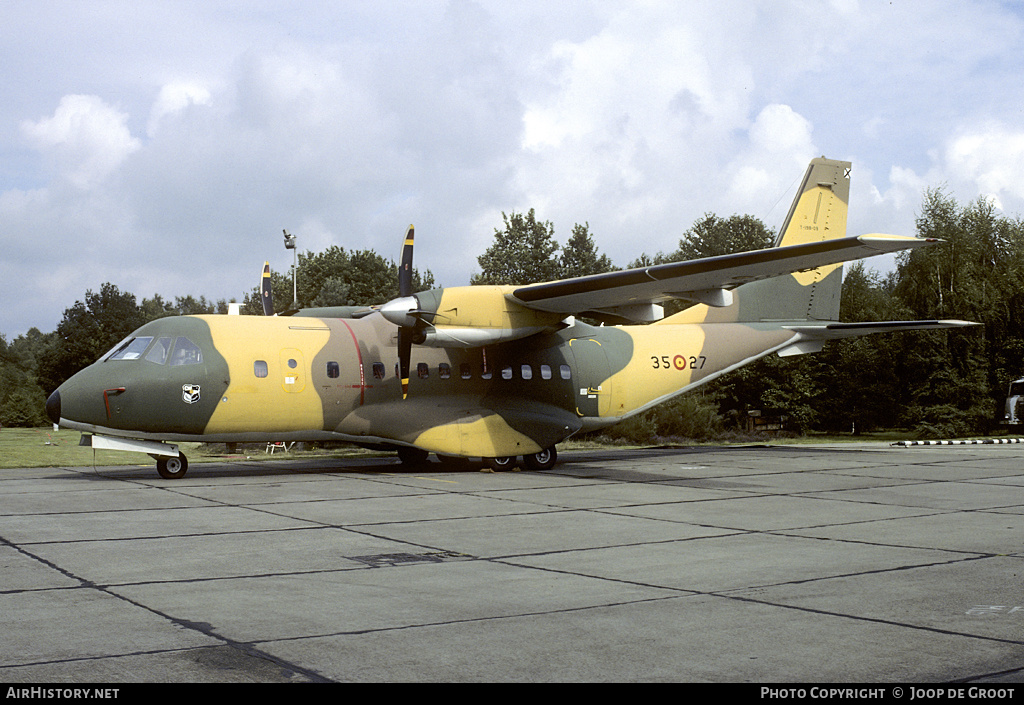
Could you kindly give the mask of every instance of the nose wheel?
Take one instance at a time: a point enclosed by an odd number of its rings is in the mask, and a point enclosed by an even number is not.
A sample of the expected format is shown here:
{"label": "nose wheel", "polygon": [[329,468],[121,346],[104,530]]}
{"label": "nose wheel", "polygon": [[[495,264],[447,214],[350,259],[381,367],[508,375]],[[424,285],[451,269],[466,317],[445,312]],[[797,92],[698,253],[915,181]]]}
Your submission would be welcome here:
{"label": "nose wheel", "polygon": [[186,473],[188,466],[187,458],[183,453],[176,457],[172,456],[163,456],[157,458],[157,470],[159,475],[166,479],[181,479]]}

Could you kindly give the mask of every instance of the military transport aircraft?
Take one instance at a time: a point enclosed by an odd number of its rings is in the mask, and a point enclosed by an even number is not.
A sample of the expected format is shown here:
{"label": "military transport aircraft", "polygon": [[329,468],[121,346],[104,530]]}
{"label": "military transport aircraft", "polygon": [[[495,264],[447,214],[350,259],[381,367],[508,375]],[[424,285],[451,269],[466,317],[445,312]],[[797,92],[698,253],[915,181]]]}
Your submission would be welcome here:
{"label": "military transport aircraft", "polygon": [[[188,467],[178,442],[347,441],[369,447],[395,449],[403,462],[421,462],[432,451],[442,459],[480,457],[495,469],[514,468],[520,456],[528,469],[548,469],[556,462],[556,444],[575,433],[609,426],[768,354],[787,356],[819,351],[827,340],[880,332],[972,326],[964,321],[838,323],[843,262],[929,244],[936,241],[888,234],[845,237],[851,163],[820,158],[812,160],[773,248],[523,286],[465,286],[412,292],[413,228],[406,234],[399,269],[400,297],[380,306],[309,309],[268,316],[208,315],[161,318],[142,326],[97,361],[61,385],[46,401],[53,423],[84,432],[82,445],[146,452],[156,459],[161,477],[182,478]],[[664,319],[661,304],[676,298],[693,305]],[[575,319],[577,315],[608,323],[596,326]]]}

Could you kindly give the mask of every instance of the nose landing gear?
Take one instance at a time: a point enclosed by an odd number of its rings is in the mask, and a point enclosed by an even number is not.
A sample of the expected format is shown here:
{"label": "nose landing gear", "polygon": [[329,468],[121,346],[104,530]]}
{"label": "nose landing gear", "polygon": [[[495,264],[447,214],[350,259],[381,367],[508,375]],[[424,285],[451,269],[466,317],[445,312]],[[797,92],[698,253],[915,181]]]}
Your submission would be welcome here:
{"label": "nose landing gear", "polygon": [[181,479],[186,473],[188,466],[187,457],[183,454],[179,453],[177,457],[171,456],[165,456],[157,457],[157,470],[160,476],[166,479]]}

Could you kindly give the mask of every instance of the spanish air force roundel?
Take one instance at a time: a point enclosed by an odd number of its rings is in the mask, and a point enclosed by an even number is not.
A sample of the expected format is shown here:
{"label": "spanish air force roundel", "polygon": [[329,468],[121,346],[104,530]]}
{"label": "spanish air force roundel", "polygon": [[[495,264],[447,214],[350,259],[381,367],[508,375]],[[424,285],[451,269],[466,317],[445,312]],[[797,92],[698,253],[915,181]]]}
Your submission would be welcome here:
{"label": "spanish air force roundel", "polygon": [[200,385],[196,384],[186,384],[182,386],[182,396],[184,403],[191,404],[198,402],[200,399]]}

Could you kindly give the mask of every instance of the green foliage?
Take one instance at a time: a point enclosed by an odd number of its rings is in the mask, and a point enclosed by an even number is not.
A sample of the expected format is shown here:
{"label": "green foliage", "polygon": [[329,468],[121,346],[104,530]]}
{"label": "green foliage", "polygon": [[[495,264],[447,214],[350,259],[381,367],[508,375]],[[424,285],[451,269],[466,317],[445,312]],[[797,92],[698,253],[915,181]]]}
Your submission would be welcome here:
{"label": "green foliage", "polygon": [[514,212],[510,214],[503,213],[504,229],[495,229],[495,242],[478,260],[483,272],[473,277],[472,284],[513,284],[517,285],[556,280],[560,274],[560,266],[556,254],[560,246],[554,238],[554,228],[550,221],[538,222],[533,208],[525,215]]}
{"label": "green foliage", "polygon": [[[392,260],[388,260],[372,250],[361,250],[349,252],[337,245],[319,253],[307,252],[298,256],[298,273],[297,284],[293,284],[291,272],[284,274],[271,270],[271,283],[275,311],[282,312],[293,308],[293,292],[297,295],[299,308],[328,306],[371,305],[384,303],[398,296],[398,265]],[[245,295],[241,312],[250,315],[263,315],[260,289],[257,285]],[[424,276],[413,269],[413,291],[421,291],[435,287],[433,276],[428,270]]]}
{"label": "green foliage", "polygon": [[[939,190],[926,191],[917,225],[918,237],[941,238],[945,243],[899,255],[895,272],[884,277],[857,263],[847,266],[843,286],[841,319],[849,321],[961,318],[982,322],[985,326],[967,330],[874,335],[828,343],[820,353],[786,358],[768,357],[708,384],[701,393],[685,395],[628,420],[604,434],[633,442],[649,442],[653,438],[711,439],[728,430],[724,419],[746,420],[748,410],[787,414],[793,429],[844,432],[900,427],[928,437],[977,434],[989,429],[1011,380],[1024,376],[1024,223],[1000,215],[989,201],[981,200],[962,206]],[[44,334],[34,328],[10,343],[0,335],[0,422],[6,426],[46,424],[43,406],[46,394],[145,322],[167,315],[226,312],[227,304],[190,296],[165,299],[158,293],[137,303],[135,296],[107,282],[68,308],[55,332]],[[614,270],[611,260],[598,252],[587,224],[575,225],[564,248],[559,248],[551,222],[540,222],[532,208],[527,214],[503,214],[504,228],[495,230],[495,243],[478,260],[483,271],[472,283],[529,283]],[[319,253],[307,252],[298,256],[298,304],[304,306],[380,304],[397,296],[397,265],[370,250],[348,251],[336,246]],[[721,217],[708,213],[684,232],[674,253],[641,256],[631,266],[645,266],[771,246],[774,234],[753,216]],[[292,278],[290,273],[271,272],[276,310],[285,311],[292,306]],[[244,312],[263,315],[257,288],[245,295]],[[413,272],[416,291],[434,287],[433,275]]]}
{"label": "green foliage", "polygon": [[995,416],[1009,382],[1024,372],[1024,293],[1024,226],[1020,221],[999,216],[990,200],[980,199],[963,207],[937,189],[927,191],[917,224],[918,236],[944,239],[944,244],[899,255],[895,293],[920,318],[960,318],[982,322],[985,327],[939,338],[923,339],[924,345],[906,353],[917,364],[905,371],[905,381],[912,391],[907,402],[907,409],[920,410],[918,426],[958,427],[972,433],[984,432]]}
{"label": "green foliage", "polygon": [[[898,425],[905,400],[903,396],[905,389],[901,378],[905,346],[917,340],[919,335],[915,333],[877,335],[829,342],[815,357],[815,382],[819,389],[815,404],[817,412],[816,429],[832,432],[852,432],[857,434]],[[905,320],[915,317],[892,293],[893,282],[866,268],[862,261],[848,266],[843,283],[841,319],[846,322],[890,320]]]}
{"label": "green foliage", "polygon": [[575,224],[570,238],[564,247],[560,259],[559,278],[570,278],[602,273],[616,270],[609,257],[603,254],[599,255],[592,237],[589,231],[589,222],[583,225]]}
{"label": "green foliage", "polygon": [[684,235],[674,256],[677,261],[716,256],[772,247],[774,235],[758,218],[748,215],[734,215],[724,219],[708,212],[703,219],[697,221]]}
{"label": "green foliage", "polygon": [[207,300],[204,295],[197,299],[190,295],[183,297],[176,297],[174,303],[167,301],[159,294],[155,294],[152,298],[144,299],[139,307],[143,317],[147,321],[169,316],[180,315],[192,315],[220,313],[227,313],[227,302],[221,301],[216,304]]}
{"label": "green foliage", "polygon": [[56,330],[56,340],[41,356],[38,375],[40,383],[45,389],[54,389],[79,370],[87,366],[145,322],[146,318],[136,301],[135,295],[127,292],[122,292],[113,284],[104,282],[98,294],[87,290],[84,301],[76,301],[74,305],[65,310],[63,318]]}
{"label": "green foliage", "polygon": [[696,221],[681,237],[678,248],[673,252],[668,254],[659,253],[653,257],[644,253],[636,260],[630,264],[630,268],[647,266],[736,253],[771,247],[774,240],[774,233],[755,217],[748,215],[734,215],[723,219],[712,213],[706,213],[702,218]]}
{"label": "green foliage", "polygon": [[711,398],[699,393],[691,393],[675,398],[602,431],[600,435],[613,441],[641,444],[670,439],[675,440],[708,441],[717,437],[724,431],[724,422],[717,410],[717,405]]}
{"label": "green foliage", "polygon": [[46,395],[36,382],[32,370],[32,360],[30,351],[33,346],[33,339],[40,335],[38,330],[32,329],[29,333],[29,339],[22,335],[12,344],[8,345],[3,335],[0,335],[0,425],[7,427],[18,426],[27,427],[45,424],[46,418],[43,409]]}
{"label": "green foliage", "polygon": [[589,230],[589,224],[575,224],[570,237],[560,255],[552,222],[538,222],[533,208],[525,216],[519,213],[503,214],[504,229],[495,229],[495,241],[478,260],[483,272],[472,277],[471,284],[506,284],[521,285],[608,272],[617,269],[606,255],[599,254]]}

